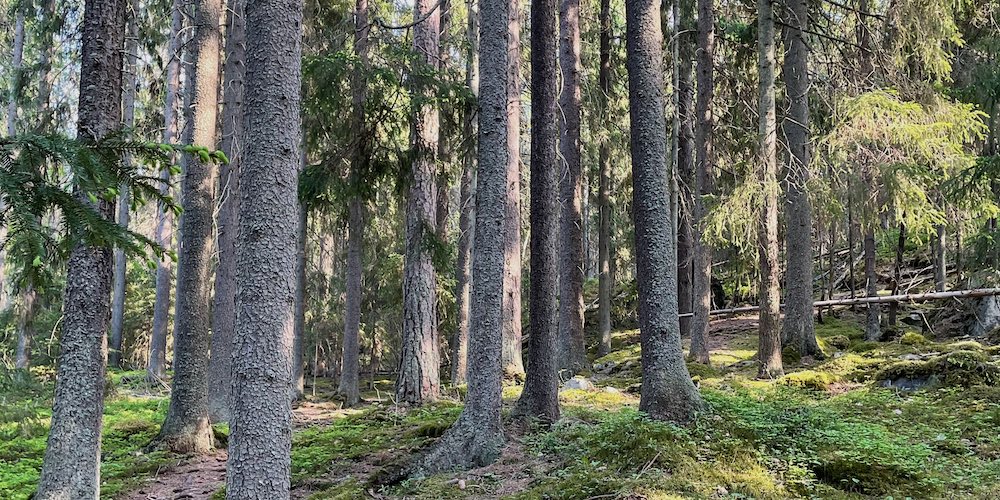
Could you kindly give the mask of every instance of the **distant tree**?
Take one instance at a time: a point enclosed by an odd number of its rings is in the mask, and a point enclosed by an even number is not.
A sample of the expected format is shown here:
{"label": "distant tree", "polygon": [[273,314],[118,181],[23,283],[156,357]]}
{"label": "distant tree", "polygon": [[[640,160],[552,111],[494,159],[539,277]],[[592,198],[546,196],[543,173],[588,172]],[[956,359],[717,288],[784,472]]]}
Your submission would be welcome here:
{"label": "distant tree", "polygon": [[521,107],[521,74],[520,9],[518,0],[512,0],[516,3],[508,10],[510,35],[508,39],[508,49],[513,55],[508,59],[509,69],[508,77],[512,83],[507,88],[511,105],[507,107],[507,144],[508,150],[507,191],[508,199],[506,205],[505,222],[506,226],[504,246],[505,250],[504,315],[504,330],[501,356],[505,378],[512,380],[523,379],[525,372],[522,356],[522,253],[521,172],[520,141]]}
{"label": "distant tree", "polygon": [[[610,138],[603,133],[600,137],[599,154],[599,219],[598,242],[598,270],[599,274],[598,309],[600,338],[599,353],[604,356],[611,351],[611,293],[615,277],[611,273],[611,230],[612,208],[610,199],[611,185],[611,149]],[[602,0],[600,14],[600,61],[599,74],[600,100],[602,119],[610,120],[609,108],[611,89],[611,37],[612,37],[610,0]]]}

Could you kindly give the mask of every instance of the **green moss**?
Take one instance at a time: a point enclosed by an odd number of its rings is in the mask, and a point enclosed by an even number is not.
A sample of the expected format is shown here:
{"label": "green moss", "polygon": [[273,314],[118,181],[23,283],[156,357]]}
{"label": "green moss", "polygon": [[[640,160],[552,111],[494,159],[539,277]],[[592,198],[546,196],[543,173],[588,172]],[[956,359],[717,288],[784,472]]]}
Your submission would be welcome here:
{"label": "green moss", "polygon": [[688,362],[687,367],[689,374],[694,378],[700,380],[714,378],[718,378],[722,375],[717,369],[710,365],[693,362]]}
{"label": "green moss", "polygon": [[957,350],[952,352],[923,361],[904,361],[891,364],[878,372],[875,378],[880,381],[894,381],[905,379],[939,385],[969,387],[979,385],[997,385],[1000,380],[1000,366],[992,362],[988,356],[981,351]]}
{"label": "green moss", "polygon": [[782,349],[782,362],[789,364],[798,364],[801,360],[801,353],[795,348],[790,346]]}
{"label": "green moss", "polygon": [[848,350],[852,352],[861,353],[870,352],[880,348],[881,344],[877,342],[865,341],[856,341],[851,344]]}
{"label": "green moss", "polygon": [[811,370],[802,371],[791,373],[779,379],[779,382],[788,386],[820,391],[826,391],[832,383],[839,382],[839,377],[829,373]]}
{"label": "green moss", "polygon": [[850,338],[844,335],[833,335],[828,337],[821,339],[821,341],[826,343],[826,345],[834,349],[843,351],[849,348],[851,342]]}
{"label": "green moss", "polygon": [[926,345],[930,343],[924,336],[918,333],[909,331],[900,336],[899,342],[904,345],[915,346],[919,346]]}

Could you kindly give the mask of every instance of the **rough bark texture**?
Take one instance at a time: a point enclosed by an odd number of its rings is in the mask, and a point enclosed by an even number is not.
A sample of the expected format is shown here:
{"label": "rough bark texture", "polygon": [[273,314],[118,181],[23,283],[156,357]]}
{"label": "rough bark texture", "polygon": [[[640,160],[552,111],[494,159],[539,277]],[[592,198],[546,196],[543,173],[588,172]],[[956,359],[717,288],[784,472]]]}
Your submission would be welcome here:
{"label": "rough bark texture", "polygon": [[581,98],[580,80],[582,71],[580,57],[581,43],[580,20],[580,0],[560,0],[559,23],[559,65],[562,78],[559,96],[559,144],[561,171],[559,175],[561,208],[559,254],[559,366],[575,373],[587,367],[586,344],[584,333],[584,308],[583,291],[585,256],[583,233],[581,148],[580,135]]}
{"label": "rough bark texture", "polygon": [[524,389],[514,409],[514,415],[554,423],[559,417],[558,392],[559,383],[558,368],[557,315],[558,273],[556,249],[559,226],[557,198],[559,183],[557,83],[557,34],[558,0],[536,0],[531,7],[531,110],[530,203],[530,266],[528,359]]}
{"label": "rough bark texture", "polygon": [[783,374],[781,354],[779,273],[778,252],[778,192],[776,147],[775,70],[774,23],[771,0],[758,0],[759,112],[759,179],[764,190],[762,211],[758,233],[758,245],[760,274],[759,295],[760,308],[759,317],[759,337],[758,360],[760,364],[759,378],[776,378]]}
{"label": "rough bark texture", "polygon": [[[305,301],[306,279],[307,249],[308,207],[300,202],[298,217],[296,247],[295,282],[294,327],[292,378],[290,386],[290,397],[292,401],[301,399],[304,395],[304,383],[305,379],[304,364],[305,320],[305,313],[306,305]],[[303,154],[302,169],[306,163]]]}
{"label": "rough bark texture", "polygon": [[287,394],[291,376],[297,227],[297,181],[301,155],[300,108],[302,3],[298,1],[258,0],[245,5],[247,50],[244,102],[244,167],[240,171],[240,212],[238,218],[236,290],[236,325],[233,345],[231,427],[226,478],[226,493],[228,500],[269,500],[289,497],[290,474],[291,412]]}
{"label": "rough bark texture", "polygon": [[[436,158],[438,135],[438,109],[426,102],[415,109],[413,119],[412,147],[414,152],[410,178],[406,212],[406,247],[404,264],[402,348],[399,373],[396,385],[396,400],[401,403],[419,404],[439,398],[439,352],[436,307],[436,275],[432,260],[432,249],[429,244],[436,229]],[[416,64],[427,65],[429,70],[437,70],[440,12],[433,0],[415,0],[413,19],[423,19],[414,26],[414,51],[418,56]],[[426,95],[432,91],[426,82],[415,82],[415,92]]]}
{"label": "rough bark texture", "polygon": [[484,466],[492,462],[499,456],[504,440],[501,418],[502,371],[501,350],[504,315],[503,303],[504,297],[506,206],[507,201],[508,141],[509,87],[515,83],[509,79],[508,13],[517,6],[516,0],[480,0],[482,23],[480,68],[483,79],[479,89],[478,173],[475,206],[476,225],[473,263],[475,278],[472,294],[472,321],[469,341],[468,392],[463,410],[456,422],[419,463],[417,473],[426,474],[442,470],[465,469]]}
{"label": "rough bark texture", "polygon": [[54,35],[60,30],[63,24],[62,16],[56,15],[56,5],[55,0],[44,0],[42,6],[41,43],[41,52],[38,67],[38,90],[36,104],[38,109],[39,117],[34,131],[41,133],[47,132],[53,118],[50,103],[52,84],[52,58],[55,47]]}
{"label": "rough bark texture", "polygon": [[709,214],[705,199],[715,193],[714,115],[712,109],[714,94],[714,13],[711,0],[698,0],[697,73],[696,124],[695,134],[696,166],[694,178],[694,189],[695,197],[692,221],[693,261],[692,297],[694,314],[691,325],[691,343],[690,356],[694,361],[705,364],[709,363],[707,340],[709,321],[708,311],[712,309],[712,270],[713,250],[704,234],[701,221]]}
{"label": "rough bark texture", "polygon": [[689,314],[680,318],[680,332],[682,337],[690,336],[692,319],[689,313],[693,313],[693,260],[694,248],[692,222],[692,213],[695,207],[695,202],[693,194],[695,157],[694,152],[694,87],[692,79],[693,63],[695,56],[697,28],[694,15],[695,4],[694,0],[675,1],[676,23],[675,79],[676,87],[676,174],[678,178],[678,206],[679,212],[677,226],[678,310],[680,314]]}
{"label": "rough bark texture", "polygon": [[676,243],[672,228],[671,200],[666,168],[666,127],[664,111],[662,53],[662,32],[660,22],[660,2],[656,0],[626,0],[626,20],[627,66],[629,81],[633,194],[639,310],[642,374],[640,409],[654,418],[680,423],[690,422],[703,405],[687,371],[680,339],[677,313],[675,248]]}
{"label": "rough bark texture", "polygon": [[233,333],[235,326],[235,272],[235,246],[240,197],[239,178],[244,145],[243,136],[244,117],[243,98],[246,67],[245,0],[231,0],[227,6],[222,118],[220,147],[230,159],[229,164],[220,165],[219,172],[218,203],[216,223],[217,231],[218,264],[216,268],[212,317],[211,357],[209,363],[209,412],[212,422],[228,421],[231,378]]}
{"label": "rough bark texture", "polygon": [[[438,150],[437,160],[439,168],[437,177],[436,222],[435,234],[438,241],[445,245],[448,241],[450,208],[451,166],[451,143],[450,139],[453,133],[450,129],[450,120],[444,119],[439,122],[439,130],[437,146]],[[439,77],[444,83],[449,83],[452,75],[447,71],[451,55],[450,38],[450,25],[452,21],[453,13],[451,9],[451,0],[439,0],[440,21],[439,25],[438,62],[440,70]],[[442,104],[443,109],[448,104]],[[446,115],[451,110],[445,110]]]}
{"label": "rough bark texture", "polygon": [[[866,285],[866,297],[873,297],[877,295],[878,289],[876,269],[876,243],[874,230],[874,226],[870,224],[865,229],[863,244],[864,250],[864,261]],[[873,341],[881,340],[881,331],[880,327],[881,315],[881,305],[872,303],[867,305],[865,329],[865,336],[866,340]]]}
{"label": "rough bark texture", "polygon": [[508,77],[511,83],[507,88],[509,104],[507,108],[507,145],[508,149],[507,196],[505,219],[506,224],[504,245],[505,253],[503,342],[501,355],[504,376],[508,379],[519,380],[524,377],[525,371],[522,356],[522,292],[520,173],[521,166],[520,157],[521,83],[520,11],[515,0],[515,4],[507,11],[509,35],[508,39]]}
{"label": "rough bark texture", "polygon": [[[214,191],[216,170],[213,164],[201,162],[197,155],[185,154],[182,159],[183,176],[181,184],[181,198],[184,209],[179,220],[180,240],[178,262],[175,325],[174,374],[169,408],[158,438],[167,447],[176,452],[203,452],[212,448],[213,440],[208,414],[208,375],[211,290],[211,269],[213,246]],[[213,149],[217,146],[218,93],[219,89],[219,57],[221,46],[220,18],[222,7],[222,0],[199,0],[194,4],[193,37],[187,45],[192,62],[187,74],[192,100],[189,111],[190,123],[185,129],[185,142]]]}
{"label": "rough bark texture", "polygon": [[15,355],[15,369],[29,369],[31,362],[31,347],[35,334],[34,322],[37,309],[37,303],[38,295],[33,285],[27,284],[21,294],[21,299],[20,308],[18,312],[17,324],[18,340]]}
{"label": "rough bark texture", "polygon": [[[17,132],[16,128],[18,112],[18,105],[22,76],[22,62],[25,38],[25,10],[29,4],[18,4],[16,10],[12,50],[11,70],[12,79],[8,96],[6,124],[7,137],[14,137]],[[0,311],[6,310],[10,305],[10,291],[7,283],[6,264],[6,251],[5,246],[0,248]],[[7,225],[3,223],[0,227],[0,241],[7,241]],[[0,200],[0,209],[6,209],[4,203]]]}
{"label": "rough bark texture", "polygon": [[[122,350],[126,288],[127,258],[123,248],[116,248],[113,255],[114,261],[111,324],[109,336],[109,366],[124,368],[124,358]],[[123,76],[125,83],[123,93],[123,127],[127,129],[134,127],[137,84],[136,66],[138,55],[138,21],[135,16],[139,11],[138,0],[131,0],[127,13],[127,31]],[[127,230],[129,226],[130,206],[130,198],[128,185],[121,185],[117,203],[117,223]],[[125,161],[132,161],[129,157]]]}
{"label": "rough bark texture", "polygon": [[[456,285],[455,292],[457,315],[457,327],[452,346],[452,368],[451,379],[453,385],[465,384],[467,380],[469,335],[470,331],[470,310],[474,232],[477,144],[475,140],[467,149],[460,186],[459,226],[458,245],[456,264]],[[467,34],[469,42],[467,53],[466,83],[473,95],[479,96],[479,16],[477,0],[467,0],[468,18]],[[477,133],[476,120],[478,103],[470,102],[465,111],[464,135],[468,138],[475,137]]]}
{"label": "rough bark texture", "polygon": [[[77,242],[68,261],[63,306],[64,316],[50,430],[35,499],[88,499],[100,497],[99,467],[107,350],[106,337],[109,317],[112,262],[110,249],[89,247]],[[120,127],[125,10],[125,0],[89,0],[85,2],[81,34],[81,65],[78,116],[78,139],[96,141]],[[113,204],[100,200],[96,208],[109,221],[113,216]],[[85,193],[77,193],[83,202],[89,199]]]}
{"label": "rough bark texture", "polygon": [[[600,341],[599,354],[603,356],[611,352],[611,296],[614,278],[611,274],[611,223],[612,209],[610,201],[611,177],[611,162],[610,139],[606,134],[601,134],[599,150],[599,202],[598,269],[599,274],[598,307]],[[611,15],[610,0],[601,0],[600,23],[600,57],[599,80],[602,121],[606,123],[610,120],[609,108],[611,88]]]}
{"label": "rough bark texture", "polygon": [[789,149],[786,183],[786,237],[785,313],[782,329],[783,343],[796,349],[801,355],[822,358],[823,354],[816,339],[813,315],[813,260],[812,209],[807,186],[810,178],[809,103],[808,47],[804,34],[809,30],[808,11],[808,0],[786,0],[785,13],[787,26],[784,30],[785,59],[782,74],[785,85],[789,109],[782,123],[782,130]]}
{"label": "rough bark texture", "polygon": [[[155,295],[149,357],[147,368],[147,378],[151,381],[162,380],[166,374],[166,357],[167,331],[170,314],[170,296],[172,277],[172,260],[166,256],[157,262],[155,286]],[[181,9],[182,0],[174,0],[172,6],[170,43],[167,67],[165,89],[163,142],[172,144],[176,139],[178,126],[176,112],[180,83],[181,30],[183,21]],[[170,248],[173,230],[173,215],[161,205],[158,208],[154,240],[164,248]],[[161,173],[162,193],[166,195],[170,193],[170,171],[165,169]],[[218,381],[224,384],[227,379]]]}

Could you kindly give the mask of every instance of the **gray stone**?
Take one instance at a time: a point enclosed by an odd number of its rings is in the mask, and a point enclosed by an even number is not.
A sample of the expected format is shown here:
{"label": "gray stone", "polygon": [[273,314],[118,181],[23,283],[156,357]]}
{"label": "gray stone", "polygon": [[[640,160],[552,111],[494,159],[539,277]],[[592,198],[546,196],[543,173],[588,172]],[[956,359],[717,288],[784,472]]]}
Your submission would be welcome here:
{"label": "gray stone", "polygon": [[583,377],[575,377],[564,383],[564,389],[591,390],[595,389],[594,384],[589,380]]}

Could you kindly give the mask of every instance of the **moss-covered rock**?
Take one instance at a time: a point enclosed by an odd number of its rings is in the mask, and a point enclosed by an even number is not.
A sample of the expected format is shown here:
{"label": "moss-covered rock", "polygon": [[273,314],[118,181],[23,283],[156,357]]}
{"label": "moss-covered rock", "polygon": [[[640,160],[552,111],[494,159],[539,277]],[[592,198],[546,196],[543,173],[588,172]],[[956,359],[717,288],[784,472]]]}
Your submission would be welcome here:
{"label": "moss-covered rock", "polygon": [[910,331],[911,332],[906,332],[900,337],[899,342],[904,345],[915,346],[927,345],[929,342],[924,336],[918,333]]}
{"label": "moss-covered rock", "polygon": [[779,382],[785,385],[807,389],[821,391],[827,390],[832,384],[841,380],[833,374],[825,372],[809,370],[802,371],[791,373],[779,379]]}
{"label": "moss-covered rock", "polygon": [[981,351],[959,350],[921,361],[905,361],[894,363],[877,372],[875,379],[883,386],[913,389],[931,385],[970,387],[980,385],[997,385],[1000,381],[1000,367]]}
{"label": "moss-covered rock", "polygon": [[824,339],[825,343],[829,346],[838,350],[845,350],[849,348],[851,342],[850,338],[844,335],[834,335]]}

